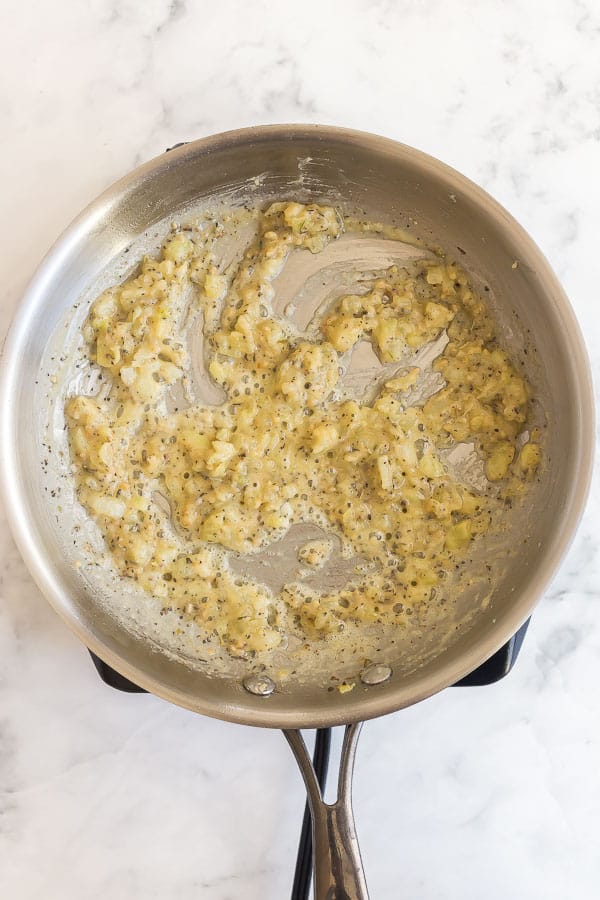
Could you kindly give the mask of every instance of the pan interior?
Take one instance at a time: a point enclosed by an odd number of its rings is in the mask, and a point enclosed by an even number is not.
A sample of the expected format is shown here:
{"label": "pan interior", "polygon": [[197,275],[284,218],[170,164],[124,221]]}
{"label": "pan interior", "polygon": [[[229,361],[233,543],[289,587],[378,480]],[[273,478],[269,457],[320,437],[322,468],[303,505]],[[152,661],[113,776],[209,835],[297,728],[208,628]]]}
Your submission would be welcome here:
{"label": "pan interior", "polygon": [[[441,687],[450,669],[459,677],[492,653],[528,613],[527,601],[515,604],[530,589],[537,570],[556,539],[556,519],[568,506],[577,451],[574,441],[580,425],[572,402],[574,377],[559,324],[560,314],[527,258],[532,246],[473,200],[467,182],[451,182],[451,175],[388,146],[331,138],[326,146],[309,136],[299,137],[293,146],[272,134],[272,140],[251,142],[245,148],[223,145],[204,157],[203,141],[153,165],[149,172],[117,189],[95,222],[83,220],[67,257],[54,267],[37,299],[40,326],[27,336],[26,357],[39,373],[32,404],[22,406],[17,417],[21,478],[24,482],[37,546],[43,550],[46,572],[54,593],[88,645],[123,673],[175,701],[204,712],[259,724],[315,724],[320,721],[344,721],[404,705]],[[144,253],[157,250],[174,222],[186,222],[205,214],[243,206],[260,207],[278,198],[334,204],[346,213],[395,226],[404,231],[404,241],[346,235],[328,260],[297,253],[277,287],[275,304],[290,305],[301,326],[349,273],[382,271],[390,261],[422,256],[427,247],[438,247],[461,264],[490,303],[501,340],[532,385],[538,423],[545,427],[545,465],[540,479],[502,535],[482,545],[472,572],[491,565],[493,578],[466,582],[455,602],[443,610],[431,605],[408,632],[351,626],[341,637],[313,643],[307,652],[279,651],[268,668],[279,689],[267,700],[250,696],[239,686],[243,676],[264,666],[264,660],[234,659],[214,644],[202,644],[194,626],[185,626],[175,614],[162,615],[158,604],[112,573],[98,532],[74,499],[63,414],[64,397],[90,375],[78,368],[81,351],[80,328],[92,300],[107,286],[122,280]],[[394,674],[386,684],[372,688],[359,682],[360,670],[373,663],[388,663]],[[260,561],[264,580],[275,578],[297,548],[292,538],[289,547],[275,548],[274,558]],[[372,360],[365,360],[362,377],[372,381]],[[356,687],[346,695],[334,688],[342,681]]]}

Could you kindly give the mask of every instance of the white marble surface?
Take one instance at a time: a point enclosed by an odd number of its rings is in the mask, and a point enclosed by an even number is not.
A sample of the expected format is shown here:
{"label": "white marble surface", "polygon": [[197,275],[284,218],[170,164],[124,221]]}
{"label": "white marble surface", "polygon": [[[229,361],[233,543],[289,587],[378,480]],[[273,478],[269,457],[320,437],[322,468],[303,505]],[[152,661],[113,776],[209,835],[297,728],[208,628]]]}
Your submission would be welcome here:
{"label": "white marble surface", "polygon": [[[302,3],[101,0],[28,3],[2,0],[0,115],[2,328],[6,326],[24,285],[45,249],[79,209],[117,176],[177,141],[247,124],[288,121],[336,123],[389,135],[439,156],[485,186],[521,220],[548,255],[567,288],[587,336],[596,376],[600,376],[600,326],[597,267],[600,226],[600,10],[595,0],[555,0],[544,8],[533,0],[428,0],[306,0]],[[101,685],[84,650],[54,616],[31,581],[3,522],[0,581],[0,896],[14,900],[146,900],[150,898],[280,900],[288,896],[303,799],[299,777],[281,735],[205,720],[150,697],[122,696]],[[356,782],[356,810],[373,900],[505,900],[594,900],[600,892],[600,709],[598,685],[600,678],[600,493],[596,483],[583,525],[568,558],[536,614],[517,668],[505,682],[487,689],[454,690],[364,728]]]}

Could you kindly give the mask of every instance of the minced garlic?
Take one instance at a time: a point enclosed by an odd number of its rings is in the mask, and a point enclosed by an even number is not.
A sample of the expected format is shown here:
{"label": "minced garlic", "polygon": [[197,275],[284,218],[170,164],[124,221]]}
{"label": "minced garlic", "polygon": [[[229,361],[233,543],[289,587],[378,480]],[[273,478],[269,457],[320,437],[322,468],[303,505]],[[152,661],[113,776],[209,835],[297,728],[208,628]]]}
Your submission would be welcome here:
{"label": "minced garlic", "polygon": [[[415,607],[428,603],[447,575],[536,470],[542,455],[533,441],[517,449],[527,421],[529,389],[508,356],[496,343],[494,325],[485,306],[458,266],[435,259],[373,279],[361,295],[342,295],[323,315],[317,332],[299,333],[272,309],[276,278],[291,252],[318,252],[343,231],[343,218],[331,207],[276,202],[260,215],[258,235],[231,278],[217,268],[216,227],[195,235],[178,232],[167,241],[158,260],[146,256],[137,275],[103,293],[93,305],[83,330],[89,359],[100,367],[111,384],[100,396],[69,398],[66,413],[79,500],[100,527],[116,568],[170,608],[175,608],[235,653],[268,650],[278,645],[287,630],[317,637],[341,629],[345,620],[403,624]],[[365,563],[342,589],[333,592],[291,582],[276,596],[256,580],[234,574],[227,563],[229,554],[252,554],[282,537],[293,524],[313,522],[340,538],[345,558],[358,557]],[[169,390],[183,380],[190,364],[183,326],[191,288],[197,291],[191,305],[203,313],[208,372],[227,394],[221,406],[194,405],[168,412],[165,402]],[[382,363],[398,363],[371,403],[345,398],[339,392],[353,347],[369,340]],[[412,353],[446,332],[449,341],[434,366],[444,386],[418,407],[404,401],[421,372],[407,361]],[[461,442],[472,442],[480,454],[491,488],[478,494],[449,474],[441,452]],[[308,542],[298,553],[299,561],[316,569],[327,564],[331,541]]]}

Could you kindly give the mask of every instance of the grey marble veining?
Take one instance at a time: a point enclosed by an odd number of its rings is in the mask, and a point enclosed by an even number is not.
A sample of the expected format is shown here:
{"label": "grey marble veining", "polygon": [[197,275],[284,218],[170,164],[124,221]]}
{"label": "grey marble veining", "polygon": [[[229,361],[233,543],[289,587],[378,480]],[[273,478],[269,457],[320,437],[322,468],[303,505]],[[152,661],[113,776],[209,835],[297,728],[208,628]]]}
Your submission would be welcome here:
{"label": "grey marble veining", "polygon": [[[600,230],[600,7],[592,0],[557,0],[544,8],[531,0],[424,2],[417,0],[306,0],[302,3],[99,0],[30,5],[4,0],[0,97],[0,151],[3,161],[0,328],[3,333],[33,268],[54,238],[83,205],[118,176],[176,142],[248,124],[291,121],[339,124],[388,135],[436,155],[482,184],[513,212],[546,252],[572,299],[588,343],[595,377],[600,379],[600,322],[596,271]],[[288,896],[303,799],[299,777],[281,735],[201,719],[151,697],[118,695],[101,685],[85,652],[43,601],[21,561],[2,518],[0,572],[0,896],[18,900],[167,900],[266,900]],[[373,900],[505,900],[595,900],[599,893],[600,755],[600,536],[600,493],[596,479],[581,529],[561,570],[536,613],[517,667],[508,679],[493,688],[450,690],[418,706],[367,725],[359,749],[355,806]]]}

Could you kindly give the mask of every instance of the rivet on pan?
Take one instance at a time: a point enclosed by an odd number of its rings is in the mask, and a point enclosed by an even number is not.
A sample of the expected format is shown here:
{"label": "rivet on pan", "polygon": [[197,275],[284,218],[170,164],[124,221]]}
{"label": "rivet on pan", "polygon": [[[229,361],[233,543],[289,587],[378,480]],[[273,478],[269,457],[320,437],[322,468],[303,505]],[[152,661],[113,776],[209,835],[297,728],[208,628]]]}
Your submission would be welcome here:
{"label": "rivet on pan", "polygon": [[382,683],[388,680],[392,673],[392,669],[386,665],[373,665],[363,671],[360,676],[362,683],[369,685],[374,685]]}
{"label": "rivet on pan", "polygon": [[252,674],[244,679],[243,684],[244,688],[251,694],[259,696],[269,696],[275,691],[275,684],[267,675],[261,674]]}

